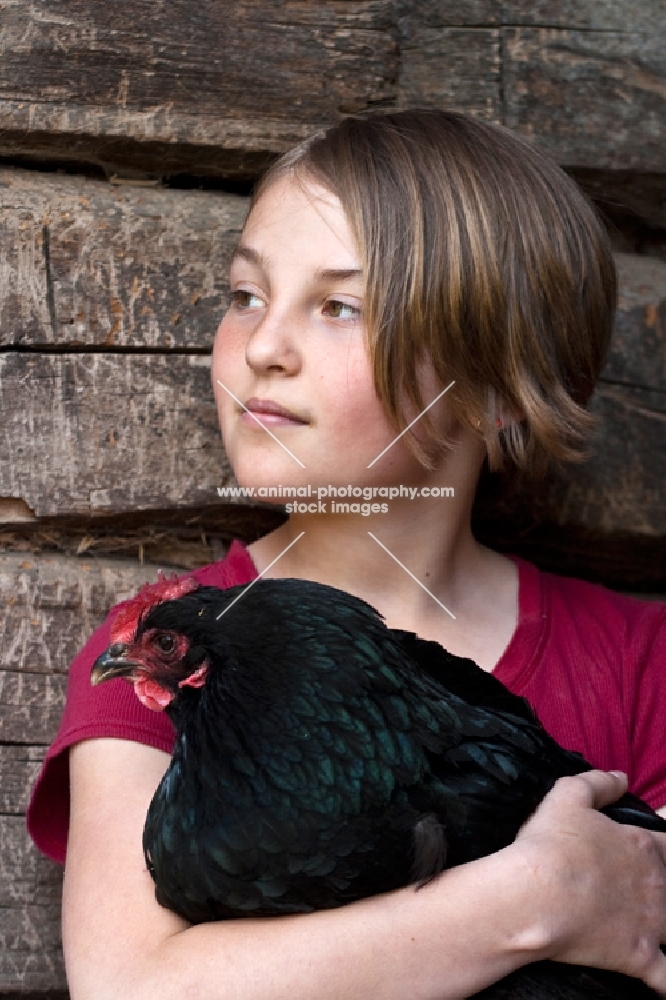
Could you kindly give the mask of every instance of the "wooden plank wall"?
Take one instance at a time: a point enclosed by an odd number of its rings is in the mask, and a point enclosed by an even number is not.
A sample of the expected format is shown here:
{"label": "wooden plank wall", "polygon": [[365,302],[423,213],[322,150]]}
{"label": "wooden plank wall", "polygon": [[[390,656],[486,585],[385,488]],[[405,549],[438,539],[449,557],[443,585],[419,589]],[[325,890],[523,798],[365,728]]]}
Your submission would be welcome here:
{"label": "wooden plank wall", "polygon": [[219,558],[229,537],[253,538],[280,521],[275,511],[219,503],[216,488],[230,481],[210,391],[209,354],[215,329],[227,300],[226,267],[245,215],[250,184],[274,155],[342,115],[371,108],[440,107],[460,109],[513,127],[553,156],[574,175],[605,211],[617,245],[621,295],[613,349],[591,407],[602,419],[590,463],[527,492],[523,482],[485,483],[475,521],[481,538],[550,567],[637,591],[666,591],[666,344],[666,58],[662,41],[666,18],[661,0],[459,0],[322,0],[116,0],[4,0],[0,5],[0,419],[0,593],[5,614],[0,626],[0,995],[64,996],[66,988],[59,936],[60,869],[37,854],[23,831],[28,790],[60,717],[69,661],[112,604],[130,594],[161,565],[188,567]]}

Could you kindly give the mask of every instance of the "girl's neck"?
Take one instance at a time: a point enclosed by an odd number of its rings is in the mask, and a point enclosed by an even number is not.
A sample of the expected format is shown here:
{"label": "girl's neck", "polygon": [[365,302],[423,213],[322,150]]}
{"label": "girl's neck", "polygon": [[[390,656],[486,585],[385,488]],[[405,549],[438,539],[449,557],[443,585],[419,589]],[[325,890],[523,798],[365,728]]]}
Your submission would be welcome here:
{"label": "girl's neck", "polygon": [[[414,577],[444,604],[447,598],[455,601],[462,582],[476,569],[482,549],[473,538],[470,524],[472,507],[485,452],[484,447],[461,432],[459,446],[446,453],[437,469],[414,479],[410,486],[410,496],[396,497],[374,496],[370,502],[361,497],[345,497],[344,502],[352,506],[354,502],[370,513],[343,513],[340,498],[324,498],[322,512],[291,515],[286,523],[251,546],[251,553],[260,573],[277,559],[266,575],[276,577],[294,576],[313,580],[349,591],[378,606],[389,601],[403,608],[406,614],[415,615],[437,603],[415,582]],[[381,510],[371,511],[371,504],[382,506]]]}
{"label": "girl's neck", "polygon": [[468,523],[454,528],[441,513],[430,508],[402,519],[394,517],[382,522],[381,515],[365,517],[351,515],[295,517],[249,547],[259,573],[277,559],[264,576],[305,578],[343,589],[377,607],[389,627],[405,629],[441,643],[453,654],[472,658],[485,669],[492,671],[513,635],[518,621],[518,575],[513,562],[479,544],[473,537]]}
{"label": "girl's neck", "polygon": [[294,515],[282,526],[249,547],[258,571],[268,577],[298,577],[334,586],[360,597],[379,610],[389,627],[405,629],[439,642],[456,655],[471,657],[485,669],[493,669],[516,628],[518,613],[518,576],[514,563],[476,542],[471,531],[471,511],[485,451],[467,439],[447,454],[440,470],[424,476],[418,487],[453,486],[453,495],[388,500],[388,511],[368,514],[332,513],[329,502],[325,513]]}
{"label": "girl's neck", "polygon": [[391,501],[391,514],[322,514],[292,515],[286,523],[251,546],[250,551],[260,573],[277,560],[265,574],[269,577],[296,577],[314,580],[352,592],[372,603],[383,602],[389,599],[414,613],[433,602],[431,597],[419,586],[414,577],[438,598],[453,597],[460,579],[468,576],[471,563],[478,557],[479,547],[472,535],[468,519],[462,523],[446,499]]}

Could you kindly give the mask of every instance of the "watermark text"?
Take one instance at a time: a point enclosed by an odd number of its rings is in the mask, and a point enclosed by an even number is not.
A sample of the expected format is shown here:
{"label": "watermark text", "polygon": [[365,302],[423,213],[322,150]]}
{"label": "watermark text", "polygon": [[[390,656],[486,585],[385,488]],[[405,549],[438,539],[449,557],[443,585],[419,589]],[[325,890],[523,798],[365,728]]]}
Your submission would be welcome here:
{"label": "watermark text", "polygon": [[455,497],[454,487],[427,487],[389,486],[314,486],[309,484],[300,486],[274,486],[250,487],[230,486],[217,488],[218,496],[222,498],[252,498],[257,499],[278,498],[282,499],[313,498],[320,500],[327,498],[361,498],[366,501],[378,498],[391,500],[398,499],[407,499],[412,500],[431,497]]}

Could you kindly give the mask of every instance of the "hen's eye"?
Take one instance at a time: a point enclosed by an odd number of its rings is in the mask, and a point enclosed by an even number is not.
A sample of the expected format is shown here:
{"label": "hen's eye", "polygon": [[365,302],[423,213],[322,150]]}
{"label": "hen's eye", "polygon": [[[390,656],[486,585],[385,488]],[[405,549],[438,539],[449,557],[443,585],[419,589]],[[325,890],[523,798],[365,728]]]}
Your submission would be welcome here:
{"label": "hen's eye", "polygon": [[156,642],[162,652],[166,653],[170,653],[174,651],[176,647],[175,639],[169,635],[162,635],[157,638]]}

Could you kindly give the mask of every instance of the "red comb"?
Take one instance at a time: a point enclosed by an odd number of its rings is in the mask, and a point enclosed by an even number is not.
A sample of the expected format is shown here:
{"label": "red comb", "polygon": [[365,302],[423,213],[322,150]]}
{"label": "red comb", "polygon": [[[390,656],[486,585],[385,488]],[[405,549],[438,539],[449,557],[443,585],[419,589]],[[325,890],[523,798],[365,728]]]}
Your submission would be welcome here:
{"label": "red comb", "polygon": [[160,569],[158,573],[158,580],[153,584],[145,583],[135,597],[123,603],[112,624],[110,632],[111,642],[129,642],[134,636],[141,616],[154,606],[163,602],[177,599],[184,595],[197,589],[200,585],[191,575],[180,579],[175,573],[170,577],[165,576]]}

